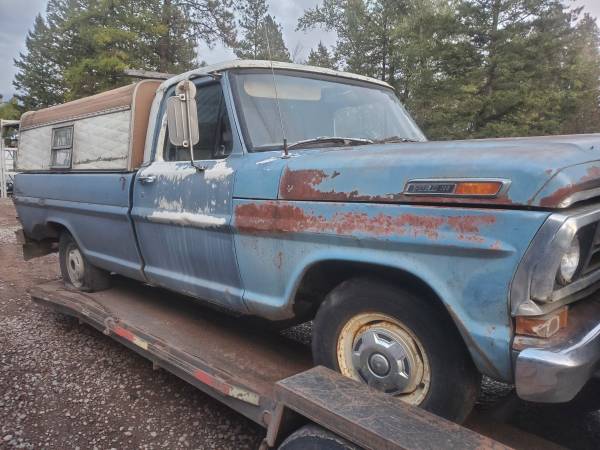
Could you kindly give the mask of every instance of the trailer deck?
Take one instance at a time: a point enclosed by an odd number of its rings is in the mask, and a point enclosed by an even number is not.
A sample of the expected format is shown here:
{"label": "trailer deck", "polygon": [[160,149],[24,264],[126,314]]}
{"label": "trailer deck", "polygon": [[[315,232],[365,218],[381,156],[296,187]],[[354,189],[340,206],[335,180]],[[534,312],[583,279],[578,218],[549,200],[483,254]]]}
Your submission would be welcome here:
{"label": "trailer deck", "polygon": [[[266,428],[268,432],[262,447],[269,448],[278,445],[284,437],[304,422],[312,422],[364,448],[380,449],[471,448],[507,448],[500,442],[379,393],[323,367],[313,367],[309,347],[244,319],[225,315],[172,292],[143,285],[133,281],[116,278],[110,290],[90,294],[66,289],[62,282],[57,281],[41,285],[29,291],[35,302],[75,317],[117,340],[152,361],[155,366],[166,369]],[[528,448],[545,448],[547,443],[536,438],[528,441]]]}

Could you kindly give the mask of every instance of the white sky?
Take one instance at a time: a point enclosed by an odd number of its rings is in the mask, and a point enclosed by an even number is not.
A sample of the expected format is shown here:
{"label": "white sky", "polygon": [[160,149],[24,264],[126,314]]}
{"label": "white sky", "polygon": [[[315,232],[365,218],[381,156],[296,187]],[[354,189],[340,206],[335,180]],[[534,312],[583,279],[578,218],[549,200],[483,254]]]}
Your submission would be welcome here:
{"label": "white sky", "polygon": [[[0,0],[0,94],[4,95],[5,100],[12,96],[14,90],[12,83],[15,72],[13,60],[21,52],[25,50],[25,38],[28,31],[32,27],[36,14],[44,12],[47,0]],[[270,11],[282,25],[285,42],[291,54],[298,62],[306,59],[311,48],[315,47],[320,39],[328,46],[335,44],[335,34],[318,30],[306,33],[295,31],[298,19],[306,9],[321,3],[321,0],[270,0]],[[202,44],[199,48],[199,59],[204,60],[210,64],[234,58],[233,52],[219,44],[212,51]],[[572,1],[574,5],[581,5],[595,17],[600,17],[600,0],[565,0]]]}

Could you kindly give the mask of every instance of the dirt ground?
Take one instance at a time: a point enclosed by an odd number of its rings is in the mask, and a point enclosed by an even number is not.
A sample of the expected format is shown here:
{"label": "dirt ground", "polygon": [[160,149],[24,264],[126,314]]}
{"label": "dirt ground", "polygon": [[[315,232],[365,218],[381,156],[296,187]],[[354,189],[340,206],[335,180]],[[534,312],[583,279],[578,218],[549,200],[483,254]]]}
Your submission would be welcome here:
{"label": "dirt ground", "polygon": [[[263,436],[261,428],[164,370],[153,371],[151,363],[99,332],[68,317],[52,312],[32,303],[27,293],[30,287],[60,277],[56,254],[24,263],[13,233],[18,227],[12,202],[0,199],[0,448],[53,449],[153,449],[157,448],[234,449],[256,449]],[[584,449],[600,448],[600,411],[586,412],[582,405],[591,401],[600,405],[600,390],[587,392],[582,401],[565,405],[531,405],[515,400],[504,410],[495,407],[510,391],[511,387],[486,380],[477,413],[471,421],[471,427],[507,438],[506,442],[521,448],[549,448],[544,444],[519,441],[521,429],[569,448]],[[506,423],[499,425],[480,418],[491,415],[503,416]]]}

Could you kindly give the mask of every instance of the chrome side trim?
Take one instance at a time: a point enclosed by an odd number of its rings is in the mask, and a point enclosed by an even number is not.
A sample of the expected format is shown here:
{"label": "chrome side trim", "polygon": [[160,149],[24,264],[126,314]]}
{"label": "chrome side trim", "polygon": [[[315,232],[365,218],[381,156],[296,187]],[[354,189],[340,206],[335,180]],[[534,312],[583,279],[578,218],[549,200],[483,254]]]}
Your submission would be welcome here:
{"label": "chrome side trim", "polygon": [[[403,195],[416,196],[429,196],[474,198],[495,198],[501,196],[507,192],[512,180],[499,178],[433,178],[431,179],[411,179],[407,181],[403,190]],[[412,184],[425,184],[429,183],[434,184],[457,184],[462,182],[492,182],[501,183],[501,187],[497,193],[492,195],[482,195],[456,194],[453,192],[444,193],[426,192],[409,192],[408,187]]]}

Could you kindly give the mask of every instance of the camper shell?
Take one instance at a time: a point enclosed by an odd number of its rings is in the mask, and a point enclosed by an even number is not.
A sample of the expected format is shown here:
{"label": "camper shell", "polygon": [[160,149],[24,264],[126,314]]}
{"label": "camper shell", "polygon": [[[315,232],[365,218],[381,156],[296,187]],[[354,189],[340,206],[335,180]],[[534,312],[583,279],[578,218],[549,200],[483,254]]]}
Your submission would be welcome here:
{"label": "camper shell", "polygon": [[17,166],[18,171],[75,170],[134,170],[142,164],[146,133],[150,112],[150,106],[160,82],[156,80],[145,80],[89,97],[45,109],[24,113],[21,122],[21,136]]}

